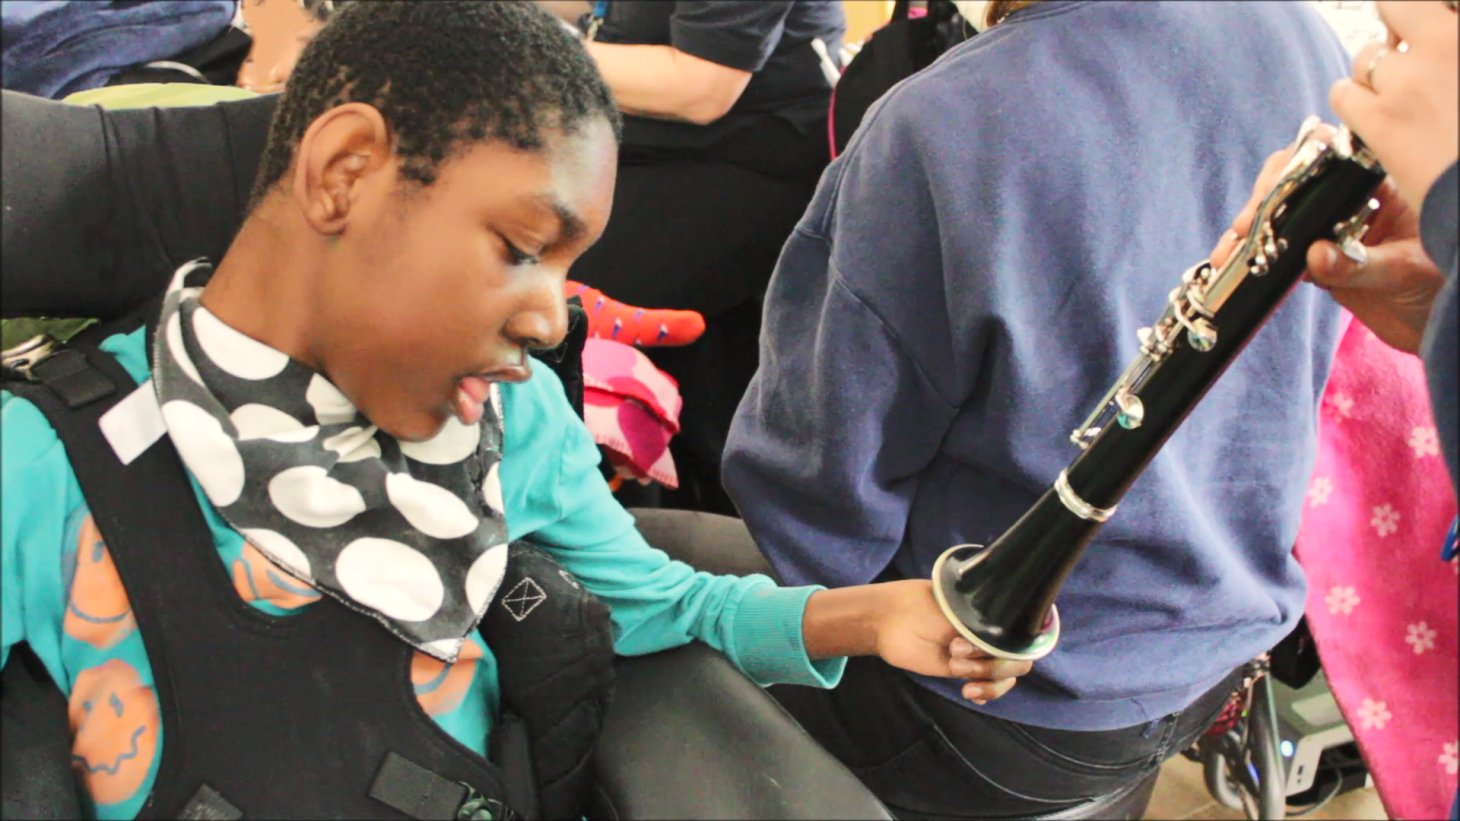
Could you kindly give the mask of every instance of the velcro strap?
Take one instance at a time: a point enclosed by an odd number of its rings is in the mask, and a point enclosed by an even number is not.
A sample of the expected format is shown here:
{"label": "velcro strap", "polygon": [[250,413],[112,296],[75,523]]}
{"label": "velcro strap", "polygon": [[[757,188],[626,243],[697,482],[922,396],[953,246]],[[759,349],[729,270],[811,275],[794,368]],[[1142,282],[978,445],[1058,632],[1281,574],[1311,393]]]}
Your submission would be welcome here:
{"label": "velcro strap", "polygon": [[426,820],[454,819],[468,797],[468,787],[448,779],[426,769],[393,752],[387,752],[369,791],[371,797],[415,819]]}
{"label": "velcro strap", "polygon": [[34,366],[31,373],[37,380],[45,384],[72,410],[83,407],[112,394],[116,391],[116,385],[108,377],[91,365],[81,352],[70,349],[63,349]]}
{"label": "velcro strap", "polygon": [[183,821],[237,821],[242,818],[242,812],[224,798],[215,790],[205,783],[198,790],[181,811],[177,817]]}

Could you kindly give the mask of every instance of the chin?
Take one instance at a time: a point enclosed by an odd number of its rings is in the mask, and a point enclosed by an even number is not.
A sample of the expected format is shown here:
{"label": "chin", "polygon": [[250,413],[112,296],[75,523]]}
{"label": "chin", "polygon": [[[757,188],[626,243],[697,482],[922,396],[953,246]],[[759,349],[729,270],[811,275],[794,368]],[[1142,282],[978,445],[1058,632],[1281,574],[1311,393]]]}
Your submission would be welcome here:
{"label": "chin", "polygon": [[384,422],[377,421],[376,424],[381,430],[399,441],[408,442],[425,442],[438,435],[448,420],[449,413],[440,411],[432,413],[420,413],[398,418],[389,419]]}

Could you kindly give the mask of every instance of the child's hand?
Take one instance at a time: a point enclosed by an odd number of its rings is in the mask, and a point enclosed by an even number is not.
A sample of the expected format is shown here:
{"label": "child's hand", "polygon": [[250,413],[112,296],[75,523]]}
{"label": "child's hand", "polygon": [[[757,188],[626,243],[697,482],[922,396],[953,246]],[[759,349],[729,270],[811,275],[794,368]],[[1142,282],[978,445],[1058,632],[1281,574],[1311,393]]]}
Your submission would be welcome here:
{"label": "child's hand", "polygon": [[1006,694],[1015,684],[1015,679],[1033,668],[1030,662],[995,659],[977,650],[961,637],[938,606],[929,580],[909,580],[818,592],[809,599],[803,625],[808,654],[815,658],[877,654],[890,664],[919,674],[966,679],[963,696],[979,704]]}

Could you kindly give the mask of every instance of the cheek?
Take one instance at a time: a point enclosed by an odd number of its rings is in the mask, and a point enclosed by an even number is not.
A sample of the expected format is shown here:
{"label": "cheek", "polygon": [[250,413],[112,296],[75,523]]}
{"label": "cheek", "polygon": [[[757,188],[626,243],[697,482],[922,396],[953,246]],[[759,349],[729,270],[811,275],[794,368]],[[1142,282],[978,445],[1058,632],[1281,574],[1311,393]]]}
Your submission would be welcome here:
{"label": "cheek", "polygon": [[[482,240],[466,228],[422,227],[422,219],[406,224],[382,225],[368,241],[361,244],[354,268],[358,276],[343,271],[337,286],[340,304],[351,306],[342,320],[367,333],[383,348],[393,349],[412,367],[475,350],[489,333],[492,322],[502,323],[497,313],[503,300],[496,298],[508,276],[500,263],[493,263]],[[460,368],[460,361],[449,367]]]}

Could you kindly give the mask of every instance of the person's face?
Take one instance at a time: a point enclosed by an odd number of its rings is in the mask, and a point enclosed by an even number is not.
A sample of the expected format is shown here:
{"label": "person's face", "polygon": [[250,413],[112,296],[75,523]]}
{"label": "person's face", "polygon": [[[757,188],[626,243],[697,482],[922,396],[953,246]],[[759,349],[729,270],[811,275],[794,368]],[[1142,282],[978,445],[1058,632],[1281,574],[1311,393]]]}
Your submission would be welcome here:
{"label": "person's face", "polygon": [[259,93],[271,93],[281,91],[299,59],[304,48],[324,25],[312,15],[302,8],[297,0],[244,0],[241,9],[244,24],[253,39],[252,47],[237,77],[237,86]]}
{"label": "person's face", "polygon": [[317,292],[317,359],[330,379],[374,424],[397,438],[415,442],[433,437],[452,414],[469,424],[479,419],[489,381],[522,381],[529,377],[526,348],[553,348],[565,338],[567,318],[563,287],[569,267],[601,234],[609,217],[615,180],[617,147],[609,123],[598,119],[576,136],[552,131],[541,151],[522,151],[500,142],[483,143],[439,165],[436,182],[425,188],[401,182],[395,160],[360,179],[344,229],[331,242]]}

